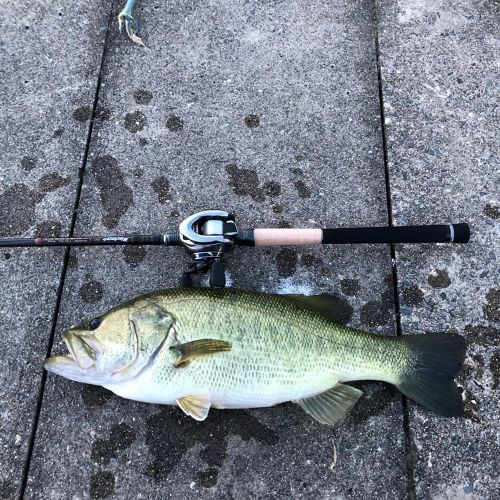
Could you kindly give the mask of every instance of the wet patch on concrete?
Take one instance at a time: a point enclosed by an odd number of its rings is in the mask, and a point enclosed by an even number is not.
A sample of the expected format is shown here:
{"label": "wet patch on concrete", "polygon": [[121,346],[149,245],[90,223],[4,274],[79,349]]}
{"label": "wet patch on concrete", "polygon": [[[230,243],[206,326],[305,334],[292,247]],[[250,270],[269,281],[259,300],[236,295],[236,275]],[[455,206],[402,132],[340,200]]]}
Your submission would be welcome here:
{"label": "wet patch on concrete", "polygon": [[220,410],[213,410],[205,422],[198,422],[191,418],[182,414],[180,410],[172,408],[166,408],[148,418],[146,430],[146,443],[153,458],[144,473],[158,482],[167,476],[181,460],[185,453],[196,445],[203,446],[199,457],[206,462],[207,467],[197,473],[193,479],[198,484],[207,488],[215,485],[226,456],[227,446],[226,437],[235,435],[246,441],[253,439],[266,446],[272,446],[278,443],[279,438],[276,432],[264,426],[248,412],[235,410],[228,411]]}
{"label": "wet patch on concrete", "polygon": [[149,91],[143,89],[139,89],[134,92],[134,98],[136,103],[139,104],[144,105],[148,105],[151,101],[153,97],[153,94]]}
{"label": "wet patch on concrete", "polygon": [[230,178],[229,184],[233,189],[234,193],[240,196],[249,196],[254,200],[258,202],[264,202],[267,196],[272,197],[278,196],[281,192],[281,185],[275,181],[266,181],[261,188],[259,178],[256,171],[252,169],[240,168],[234,164],[230,164],[225,167],[227,173],[229,174]]}
{"label": "wet patch on concrete", "polygon": [[301,256],[301,264],[308,268],[312,270],[319,270],[323,265],[323,261],[318,257],[314,255],[310,254],[305,254]]}
{"label": "wet patch on concrete", "polygon": [[109,471],[104,471],[96,473],[92,476],[90,486],[90,497],[93,499],[100,499],[109,497],[114,494],[115,482],[115,477],[113,473]]}
{"label": "wet patch on concrete", "polygon": [[117,160],[108,154],[97,158],[93,164],[92,173],[100,191],[100,199],[105,212],[102,218],[102,223],[109,229],[116,227],[120,219],[127,211],[130,206],[133,202],[133,195],[132,191],[125,183],[123,174],[118,166]]}
{"label": "wet patch on concrete", "polygon": [[82,122],[84,122],[91,119],[92,113],[92,108],[88,106],[83,106],[74,110],[73,115],[72,115],[75,120]]}
{"label": "wet patch on concrete", "polygon": [[390,318],[394,307],[393,294],[391,288],[381,295],[381,301],[371,301],[367,303],[361,308],[360,317],[362,324],[370,327],[386,325]]}
{"label": "wet patch on concrete", "polygon": [[62,234],[62,226],[60,222],[54,221],[45,221],[37,224],[35,231],[35,236],[48,238],[53,237],[60,237]]}
{"label": "wet patch on concrete", "polygon": [[465,326],[465,333],[468,340],[476,345],[487,347],[494,346],[500,346],[500,330],[486,326],[482,325],[474,325],[470,324]]}
{"label": "wet patch on concrete", "polygon": [[[80,122],[86,122],[92,118],[93,108],[89,106],[82,106],[73,111],[73,117],[74,119]],[[107,121],[111,116],[111,111],[107,108],[101,107],[97,107],[95,111],[95,120]]]}
{"label": "wet patch on concrete", "polygon": [[484,210],[483,209],[484,214],[493,219],[500,219],[500,208],[499,206],[489,203],[485,205]]}
{"label": "wet patch on concrete", "polygon": [[402,289],[402,302],[406,305],[412,306],[418,308],[422,306],[424,299],[424,293],[417,285],[413,285],[409,287]]}
{"label": "wet patch on concrete", "polygon": [[500,351],[496,351],[492,356],[489,363],[489,368],[491,372],[493,379],[493,389],[496,390],[500,387]]}
{"label": "wet patch on concrete", "polygon": [[37,159],[33,157],[28,156],[24,156],[21,161],[21,166],[24,170],[28,171],[32,171],[36,166],[37,162]]}
{"label": "wet patch on concrete", "polygon": [[138,266],[144,259],[146,255],[146,249],[142,246],[137,246],[125,246],[122,251],[123,256],[126,263],[130,265],[133,268]]}
{"label": "wet patch on concrete", "polygon": [[254,114],[250,114],[246,116],[244,121],[245,121],[246,126],[250,128],[255,128],[259,127],[260,123],[260,118],[258,115]]}
{"label": "wet patch on concrete", "polygon": [[81,394],[82,400],[86,406],[91,407],[99,407],[104,405],[107,401],[113,397],[113,393],[103,387],[94,385],[84,384],[81,390]]}
{"label": "wet patch on concrete", "polygon": [[306,185],[304,181],[300,180],[297,181],[293,183],[298,193],[301,198],[310,198],[311,194],[311,192],[310,188]]}
{"label": "wet patch on concrete", "polygon": [[360,291],[360,287],[359,280],[355,279],[342,279],[340,283],[341,285],[341,289],[343,294],[349,296],[356,296],[356,294]]}
{"label": "wet patch on concrete", "polygon": [[451,284],[451,280],[446,270],[437,269],[433,273],[429,274],[427,280],[430,286],[434,288],[447,288]]}
{"label": "wet patch on concrete", "polygon": [[103,293],[103,287],[102,283],[96,280],[90,280],[83,284],[80,288],[79,293],[82,300],[86,303],[92,304],[96,303],[102,299]]}
{"label": "wet patch on concrete", "polygon": [[158,201],[160,204],[164,204],[171,200],[170,185],[169,180],[165,177],[157,177],[151,184],[151,186],[157,195],[158,197]]}
{"label": "wet patch on concrete", "polygon": [[60,127],[54,131],[53,136],[55,138],[61,137],[63,134],[65,130],[64,128]]}
{"label": "wet patch on concrete", "polygon": [[40,179],[39,186],[42,192],[47,193],[52,192],[60,188],[69,184],[70,180],[69,178],[61,175],[57,172],[51,172],[53,173],[46,174]]}
{"label": "wet patch on concrete", "polygon": [[139,139],[139,145],[143,147],[147,145],[148,144],[148,140],[142,137],[140,138]]}
{"label": "wet patch on concrete", "polygon": [[290,248],[284,248],[276,255],[276,260],[278,275],[281,277],[286,278],[294,275],[296,271],[297,267],[298,257],[297,253],[294,249]]}
{"label": "wet patch on concrete", "polygon": [[0,237],[19,236],[30,228],[34,224],[36,204],[40,202],[44,198],[44,194],[33,191],[27,186],[21,183],[17,183],[0,195],[0,212],[2,216],[0,219]]}
{"label": "wet patch on concrete", "polygon": [[105,465],[109,463],[112,458],[117,458],[118,452],[126,449],[134,443],[136,439],[136,433],[128,424],[124,423],[112,425],[109,439],[103,440],[96,440],[92,445],[91,458],[94,463]]}
{"label": "wet patch on concrete", "polygon": [[70,253],[68,261],[68,267],[74,269],[78,267],[78,257],[74,253]]}
{"label": "wet patch on concrete", "polygon": [[167,129],[173,132],[178,132],[182,131],[184,127],[184,123],[182,119],[178,116],[174,114],[172,114],[167,118],[166,125]]}
{"label": "wet patch on concrete", "polygon": [[[396,399],[397,390],[391,386],[381,384],[377,390],[371,394],[364,393],[357,403],[347,415],[346,420],[347,420],[346,425],[348,428],[362,424],[370,418],[378,415],[382,413],[386,407],[390,405],[392,401]],[[363,383],[358,382],[348,384],[356,387],[360,390],[363,390]]]}
{"label": "wet patch on concrete", "polygon": [[483,313],[485,318],[489,320],[496,321],[500,321],[500,289],[490,289],[486,295],[486,303],[483,307]]}
{"label": "wet patch on concrete", "polygon": [[142,112],[138,111],[134,111],[134,112],[126,114],[124,121],[124,126],[128,131],[132,133],[136,133],[143,130],[145,126],[146,122],[145,116]]}

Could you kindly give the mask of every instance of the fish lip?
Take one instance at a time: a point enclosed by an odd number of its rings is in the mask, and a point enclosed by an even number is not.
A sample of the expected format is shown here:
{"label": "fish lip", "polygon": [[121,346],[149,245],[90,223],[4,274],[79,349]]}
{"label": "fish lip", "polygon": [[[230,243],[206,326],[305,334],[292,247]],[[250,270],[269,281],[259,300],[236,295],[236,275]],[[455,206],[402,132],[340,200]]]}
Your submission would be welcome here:
{"label": "fish lip", "polygon": [[[90,347],[89,343],[84,340],[76,331],[70,330],[65,331],[61,334],[69,352],[66,356],[61,357],[71,360],[76,365],[83,370],[91,368],[96,365],[96,359],[98,354],[94,348]],[[93,362],[89,363],[88,360],[92,359],[90,355],[86,358],[85,362],[76,354],[74,344],[79,343],[84,345],[93,355]]]}

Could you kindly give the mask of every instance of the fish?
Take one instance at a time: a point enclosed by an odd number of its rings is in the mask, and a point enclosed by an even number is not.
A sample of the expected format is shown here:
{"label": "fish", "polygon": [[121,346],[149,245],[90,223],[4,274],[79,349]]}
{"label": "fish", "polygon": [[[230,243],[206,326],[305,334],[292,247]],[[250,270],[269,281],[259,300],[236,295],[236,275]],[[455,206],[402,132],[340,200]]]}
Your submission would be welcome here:
{"label": "fish", "polygon": [[49,357],[45,363],[46,370],[74,381],[101,386],[124,398],[148,403],[176,405],[186,414],[200,422],[207,418],[210,408],[227,409],[268,407],[292,401],[321,424],[332,425],[344,417],[362,395],[362,391],[347,382],[372,379],[394,385],[406,396],[428,409],[445,416],[458,417],[463,415],[464,405],[461,391],[454,380],[464,361],[467,342],[457,334],[443,333],[397,336],[381,336],[345,326],[352,313],[352,307],[341,298],[325,294],[312,296],[267,294],[230,288],[182,288],[159,291],[132,299],[91,320],[61,333],[70,353]]}

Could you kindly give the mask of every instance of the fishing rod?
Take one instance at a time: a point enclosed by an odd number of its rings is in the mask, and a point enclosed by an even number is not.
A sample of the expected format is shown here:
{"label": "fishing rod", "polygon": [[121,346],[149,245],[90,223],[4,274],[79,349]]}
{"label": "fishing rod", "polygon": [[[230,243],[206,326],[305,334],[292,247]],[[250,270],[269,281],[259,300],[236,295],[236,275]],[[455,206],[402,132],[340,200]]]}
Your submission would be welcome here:
{"label": "fishing rod", "polygon": [[236,224],[234,214],[223,210],[208,210],[193,214],[182,221],[176,231],[159,234],[141,234],[106,236],[34,238],[0,238],[0,247],[102,246],[107,245],[149,245],[182,246],[193,259],[190,269],[182,274],[181,286],[192,286],[192,274],[210,270],[210,287],[225,287],[225,270],[222,257],[237,246],[252,246],[259,247],[297,245],[336,244],[422,243],[468,243],[470,236],[470,229],[467,223],[393,227],[317,228],[259,228],[239,230]]}

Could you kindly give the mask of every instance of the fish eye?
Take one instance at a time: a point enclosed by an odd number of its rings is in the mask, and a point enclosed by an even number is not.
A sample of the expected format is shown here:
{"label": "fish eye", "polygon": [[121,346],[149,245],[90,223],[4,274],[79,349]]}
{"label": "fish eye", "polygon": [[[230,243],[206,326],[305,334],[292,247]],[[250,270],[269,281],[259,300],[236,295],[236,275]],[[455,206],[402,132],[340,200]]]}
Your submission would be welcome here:
{"label": "fish eye", "polygon": [[91,330],[95,330],[99,327],[101,323],[101,319],[99,318],[95,318],[91,320],[89,324],[89,329]]}

